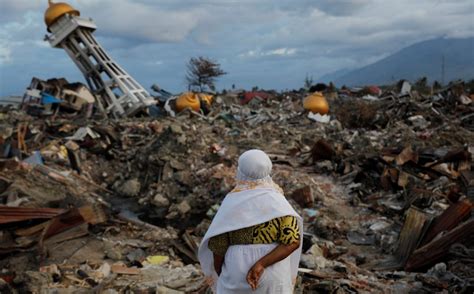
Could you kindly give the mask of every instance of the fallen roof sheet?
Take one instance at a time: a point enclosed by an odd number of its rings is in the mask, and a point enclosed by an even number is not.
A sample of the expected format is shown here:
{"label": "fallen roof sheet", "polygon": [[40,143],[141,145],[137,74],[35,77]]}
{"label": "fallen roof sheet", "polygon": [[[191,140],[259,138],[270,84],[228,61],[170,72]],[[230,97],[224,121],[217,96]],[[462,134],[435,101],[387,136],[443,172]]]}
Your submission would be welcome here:
{"label": "fallen roof sheet", "polygon": [[62,209],[46,208],[30,208],[18,207],[0,206],[0,224],[10,223],[15,222],[28,220],[33,219],[49,219],[62,213],[66,210]]}

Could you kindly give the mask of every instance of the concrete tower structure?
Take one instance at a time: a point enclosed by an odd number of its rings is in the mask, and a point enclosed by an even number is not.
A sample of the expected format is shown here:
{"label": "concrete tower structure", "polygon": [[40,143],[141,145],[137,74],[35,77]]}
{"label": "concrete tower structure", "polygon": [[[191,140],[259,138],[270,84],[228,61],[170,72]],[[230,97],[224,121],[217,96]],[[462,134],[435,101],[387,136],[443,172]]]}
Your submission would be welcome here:
{"label": "concrete tower structure", "polygon": [[89,87],[97,97],[98,107],[103,111],[116,117],[130,116],[150,105],[155,103],[153,98],[143,87],[115,62],[110,57],[99,43],[97,42],[92,33],[97,27],[91,19],[80,18],[80,12],[69,5],[65,3],[53,3],[49,0],[49,7],[45,13],[45,21],[49,35],[46,35],[46,39],[52,47],[64,49],[84,75]]}

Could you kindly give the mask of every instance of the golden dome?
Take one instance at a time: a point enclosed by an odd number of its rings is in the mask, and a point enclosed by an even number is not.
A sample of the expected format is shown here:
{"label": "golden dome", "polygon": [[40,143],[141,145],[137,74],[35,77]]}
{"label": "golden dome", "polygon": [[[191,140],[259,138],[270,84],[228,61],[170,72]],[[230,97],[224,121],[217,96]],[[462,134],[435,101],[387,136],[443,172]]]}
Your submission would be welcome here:
{"label": "golden dome", "polygon": [[318,113],[322,115],[328,114],[329,110],[329,106],[327,101],[323,94],[320,92],[316,92],[306,97],[303,102],[303,107],[307,110],[312,112],[313,113]]}
{"label": "golden dome", "polygon": [[213,95],[202,93],[198,93],[200,94],[197,94],[201,101],[205,101],[208,105],[211,105],[213,100]]}
{"label": "golden dome", "polygon": [[75,16],[79,16],[80,12],[69,5],[70,4],[59,2],[61,3],[54,3],[50,0],[49,1],[49,6],[45,13],[45,17],[44,15],[46,26],[49,27],[57,20],[62,16],[67,13]]}
{"label": "golden dome", "polygon": [[187,108],[191,108],[193,110],[197,112],[200,110],[200,101],[196,94],[192,92],[185,92],[181,96],[180,95],[176,101],[176,110],[179,112]]}

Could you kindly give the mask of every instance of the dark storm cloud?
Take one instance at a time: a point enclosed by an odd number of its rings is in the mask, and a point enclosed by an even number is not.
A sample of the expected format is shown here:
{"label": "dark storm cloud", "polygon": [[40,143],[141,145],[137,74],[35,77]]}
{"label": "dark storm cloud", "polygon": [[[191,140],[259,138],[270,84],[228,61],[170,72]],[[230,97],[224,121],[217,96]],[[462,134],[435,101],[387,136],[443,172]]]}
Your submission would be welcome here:
{"label": "dark storm cloud", "polygon": [[[300,87],[306,74],[316,77],[344,68],[352,68],[370,63],[411,44],[434,37],[465,37],[474,35],[474,2],[470,0],[422,0],[418,1],[346,0],[323,0],[319,1],[303,0],[205,0],[201,1],[153,0],[69,0],[70,4],[80,10],[83,17],[92,17],[99,27],[95,35],[108,52],[147,88],[153,83],[159,83],[162,87],[177,91],[185,89],[184,79],[185,63],[192,56],[204,55],[217,59],[229,74],[220,79],[219,87],[228,87],[234,83],[242,87],[260,86],[279,89]],[[43,21],[43,13],[47,6],[47,0],[0,0],[0,95],[21,94],[31,77],[36,75],[44,77],[65,76],[72,80],[82,80],[80,73],[62,50],[51,48],[42,40],[46,32]]]}

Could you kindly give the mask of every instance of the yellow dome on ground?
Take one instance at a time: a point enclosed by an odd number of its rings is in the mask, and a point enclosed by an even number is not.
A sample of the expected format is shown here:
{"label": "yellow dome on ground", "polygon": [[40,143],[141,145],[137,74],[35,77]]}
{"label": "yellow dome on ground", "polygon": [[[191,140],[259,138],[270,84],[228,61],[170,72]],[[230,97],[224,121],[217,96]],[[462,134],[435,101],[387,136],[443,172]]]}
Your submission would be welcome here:
{"label": "yellow dome on ground", "polygon": [[75,16],[79,16],[80,12],[68,4],[66,3],[54,3],[50,0],[49,1],[49,6],[45,13],[44,19],[45,19],[46,26],[49,27],[62,16],[65,14],[70,14]]}
{"label": "yellow dome on ground", "polygon": [[200,109],[200,101],[198,97],[195,93],[191,92],[186,92],[177,98],[176,103],[176,110],[179,112],[187,108],[191,108],[193,110],[198,112]]}
{"label": "yellow dome on ground", "polygon": [[305,109],[312,112],[313,113],[318,113],[322,115],[328,114],[329,110],[329,106],[327,101],[323,94],[320,92],[316,92],[304,98],[303,105],[304,109]]}
{"label": "yellow dome on ground", "polygon": [[201,100],[201,101],[205,101],[208,105],[211,105],[213,100],[213,95],[203,93],[199,93],[198,95]]}

